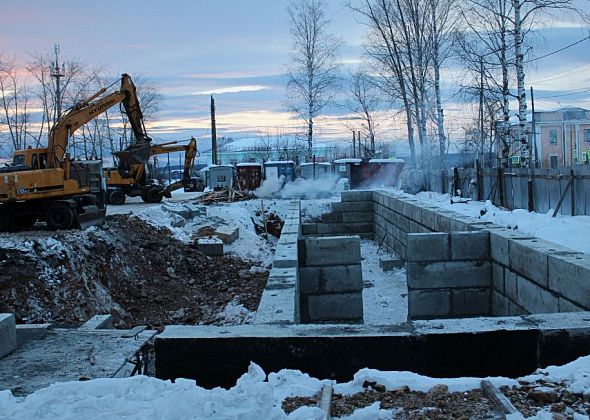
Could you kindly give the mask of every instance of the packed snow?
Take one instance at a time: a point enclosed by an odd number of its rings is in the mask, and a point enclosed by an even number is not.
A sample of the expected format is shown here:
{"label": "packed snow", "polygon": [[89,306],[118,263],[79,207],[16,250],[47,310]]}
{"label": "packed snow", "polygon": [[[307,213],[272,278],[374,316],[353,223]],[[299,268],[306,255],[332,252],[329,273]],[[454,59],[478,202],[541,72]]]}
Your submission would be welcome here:
{"label": "packed snow", "polygon": [[483,221],[490,222],[573,249],[590,255],[590,242],[587,238],[587,234],[590,230],[590,216],[572,216],[558,215],[553,219],[551,210],[546,214],[527,211],[523,209],[507,210],[496,207],[489,201],[484,202],[474,201],[452,204],[449,195],[430,192],[421,192],[414,196],[421,201],[463,214],[479,218]]}

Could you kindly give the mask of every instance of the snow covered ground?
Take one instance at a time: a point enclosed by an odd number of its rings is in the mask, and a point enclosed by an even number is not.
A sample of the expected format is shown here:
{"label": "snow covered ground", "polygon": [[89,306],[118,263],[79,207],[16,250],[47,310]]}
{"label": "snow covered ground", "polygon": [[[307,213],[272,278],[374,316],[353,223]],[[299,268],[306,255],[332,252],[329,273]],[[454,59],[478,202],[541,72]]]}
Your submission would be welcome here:
{"label": "snow covered ground", "polygon": [[590,241],[588,241],[588,232],[590,232],[590,216],[569,216],[559,215],[555,218],[552,217],[552,210],[545,214],[532,212],[522,209],[517,209],[510,211],[496,207],[489,201],[484,202],[474,201],[451,204],[449,195],[430,192],[421,192],[413,197],[422,201],[469,216],[478,217],[482,220],[494,223],[503,226],[588,254],[590,254]]}
{"label": "snow covered ground", "polygon": [[[426,392],[434,386],[440,384],[448,385],[448,392],[461,392],[479,388],[482,378],[432,378],[409,372],[387,372],[370,369],[362,369],[355,374],[352,381],[339,384],[332,381],[316,379],[298,371],[288,370],[267,374],[258,366],[252,363],[247,371],[230,390],[219,388],[207,390],[196,385],[194,381],[180,379],[173,383],[143,376],[120,379],[97,379],[89,381],[57,383],[23,398],[14,397],[9,390],[0,391],[0,419],[101,419],[105,418],[146,419],[197,419],[204,418],[227,419],[322,419],[323,412],[315,407],[301,407],[287,416],[281,409],[281,403],[288,396],[313,396],[319,392],[324,384],[333,383],[335,394],[350,395],[364,391],[364,382],[376,382],[389,390],[406,385],[413,391]],[[544,380],[562,384],[572,392],[585,395],[590,395],[590,355],[560,367],[552,366],[520,379],[525,382]],[[357,419],[394,419],[394,411],[380,409],[378,402],[366,408],[357,410],[350,418]],[[497,386],[518,386],[518,382],[511,378],[489,378]],[[542,419],[552,418],[549,413],[541,411],[535,418]],[[578,419],[589,419],[583,415],[577,415]]]}
{"label": "snow covered ground", "polygon": [[393,325],[406,322],[408,309],[406,273],[405,268],[384,272],[379,266],[379,258],[389,255],[383,248],[378,252],[379,246],[372,240],[362,240],[361,245],[362,269],[364,287],[363,294],[364,323],[376,325]]}

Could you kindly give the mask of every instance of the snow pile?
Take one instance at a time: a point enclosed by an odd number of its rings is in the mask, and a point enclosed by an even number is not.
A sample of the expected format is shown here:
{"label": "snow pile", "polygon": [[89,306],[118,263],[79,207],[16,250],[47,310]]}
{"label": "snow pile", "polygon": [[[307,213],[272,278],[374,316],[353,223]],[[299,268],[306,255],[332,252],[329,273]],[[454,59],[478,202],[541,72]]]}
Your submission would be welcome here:
{"label": "snow pile", "polygon": [[537,370],[534,374],[526,376],[520,379],[526,382],[535,382],[543,380],[549,382],[563,382],[572,393],[590,395],[590,356],[583,356],[574,361],[562,366],[550,366],[544,369]]}
{"label": "snow pile", "polygon": [[241,304],[239,303],[239,299],[235,298],[227,304],[223,311],[218,314],[218,318],[221,325],[232,325],[247,324],[252,323],[255,317],[255,312],[251,312]]}
{"label": "snow pile", "polygon": [[[235,386],[228,390],[217,388],[209,390],[198,387],[193,380],[178,379],[173,383],[143,376],[138,376],[122,379],[96,379],[91,381],[58,383],[38,391],[22,399],[16,398],[8,391],[0,391],[0,419],[85,419],[123,418],[128,419],[200,419],[204,418],[227,419],[297,419],[320,418],[321,410],[310,408],[296,411],[287,416],[280,407],[282,401],[281,397],[288,394],[291,387],[299,391],[307,390],[309,396],[319,392],[318,381],[312,381],[304,376],[291,375],[284,381],[271,380],[265,383],[266,375],[260,367],[252,363],[246,374],[239,378]],[[297,384],[299,380],[311,384],[307,387]]]}
{"label": "snow pile", "polygon": [[483,221],[490,222],[573,249],[590,255],[590,243],[587,239],[587,233],[590,229],[590,216],[569,216],[559,215],[555,218],[552,217],[552,210],[545,214],[532,212],[522,209],[516,209],[512,211],[504,210],[495,206],[489,201],[484,202],[474,201],[451,204],[449,195],[430,192],[420,192],[415,197],[421,201],[463,214],[479,218]]}

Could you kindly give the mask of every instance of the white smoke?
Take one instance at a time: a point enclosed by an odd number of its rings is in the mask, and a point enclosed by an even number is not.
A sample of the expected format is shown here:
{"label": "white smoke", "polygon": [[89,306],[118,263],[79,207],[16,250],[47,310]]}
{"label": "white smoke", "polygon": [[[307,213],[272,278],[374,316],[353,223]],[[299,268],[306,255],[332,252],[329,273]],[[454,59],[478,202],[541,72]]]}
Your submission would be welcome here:
{"label": "white smoke", "polygon": [[338,177],[333,175],[326,175],[314,180],[307,180],[303,178],[297,178],[296,181],[284,183],[284,178],[274,178],[265,180],[259,188],[253,192],[255,196],[262,198],[280,198],[285,199],[296,198],[309,199],[326,198],[331,196],[337,191]]}

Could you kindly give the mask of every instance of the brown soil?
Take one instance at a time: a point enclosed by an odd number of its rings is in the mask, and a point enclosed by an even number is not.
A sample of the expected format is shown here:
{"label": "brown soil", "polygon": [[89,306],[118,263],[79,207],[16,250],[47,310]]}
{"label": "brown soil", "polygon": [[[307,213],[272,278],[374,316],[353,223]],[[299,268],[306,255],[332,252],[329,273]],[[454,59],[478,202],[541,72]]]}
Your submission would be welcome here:
{"label": "brown soil", "polygon": [[116,327],[127,328],[139,325],[160,328],[167,324],[212,324],[222,322],[217,315],[234,299],[250,310],[256,310],[269,272],[253,272],[249,270],[255,263],[228,256],[214,258],[203,255],[191,245],[176,240],[167,229],[154,227],[134,217],[118,215],[107,218],[102,226],[85,231],[72,231],[38,234],[45,238],[51,237],[62,244],[62,251],[49,253],[33,238],[33,251],[22,251],[0,247],[0,312],[14,312],[18,323],[54,323],[68,325],[78,325],[98,313],[113,313]]}
{"label": "brown soil", "polygon": [[[379,400],[381,409],[396,410],[396,419],[479,419],[492,418],[494,414],[494,406],[480,389],[467,392],[448,393],[444,391],[440,392],[416,392],[405,389],[386,391],[383,386],[378,385],[374,387],[369,387],[363,392],[348,396],[333,394],[331,405],[331,416],[336,417],[352,414],[356,409],[367,407]],[[292,397],[285,400],[282,406],[284,411],[289,413],[304,405],[316,405],[319,397],[312,398]]]}

